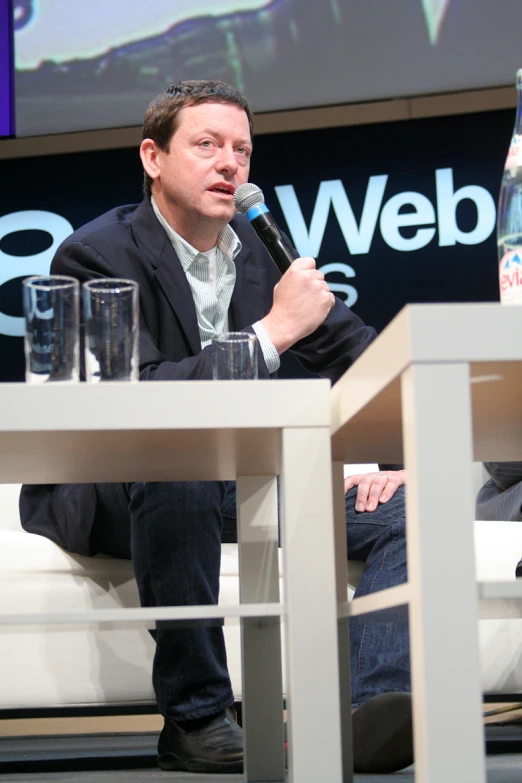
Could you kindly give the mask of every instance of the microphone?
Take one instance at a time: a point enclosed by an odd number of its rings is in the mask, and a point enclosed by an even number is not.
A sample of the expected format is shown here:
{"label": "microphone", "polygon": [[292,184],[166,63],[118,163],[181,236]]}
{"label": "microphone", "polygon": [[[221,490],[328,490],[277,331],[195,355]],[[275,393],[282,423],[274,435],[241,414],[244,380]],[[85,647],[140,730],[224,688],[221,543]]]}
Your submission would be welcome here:
{"label": "microphone", "polygon": [[297,253],[282,234],[266,205],[263,193],[259,187],[251,183],[246,183],[241,185],[234,192],[234,202],[239,212],[246,215],[256,233],[266,248],[281,273],[284,274],[295,259],[299,257]]}

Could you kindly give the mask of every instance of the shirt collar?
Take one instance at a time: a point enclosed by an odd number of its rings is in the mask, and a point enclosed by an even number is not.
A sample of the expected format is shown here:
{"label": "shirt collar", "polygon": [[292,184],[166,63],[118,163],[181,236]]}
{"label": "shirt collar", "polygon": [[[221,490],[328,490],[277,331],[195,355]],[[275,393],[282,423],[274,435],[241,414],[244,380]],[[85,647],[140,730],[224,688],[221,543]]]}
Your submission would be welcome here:
{"label": "shirt collar", "polygon": [[[151,196],[151,203],[156,216],[166,231],[183,268],[186,272],[198,256],[206,257],[201,253],[176,232],[170,225],[160,211],[153,196]],[[241,250],[242,246],[239,238],[236,233],[228,223],[218,234],[217,247],[229,260],[234,261]]]}

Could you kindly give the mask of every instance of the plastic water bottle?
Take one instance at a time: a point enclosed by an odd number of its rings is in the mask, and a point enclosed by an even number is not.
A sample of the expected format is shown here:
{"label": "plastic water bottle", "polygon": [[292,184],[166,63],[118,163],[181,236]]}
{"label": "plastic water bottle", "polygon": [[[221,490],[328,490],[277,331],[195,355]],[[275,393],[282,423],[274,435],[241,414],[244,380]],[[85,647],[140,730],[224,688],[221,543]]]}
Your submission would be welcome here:
{"label": "plastic water bottle", "polygon": [[516,119],[512,138],[504,170],[500,191],[497,224],[497,237],[499,260],[499,275],[500,299],[502,304],[517,304],[522,305],[522,68],[516,74],[516,85],[518,92],[518,102]]}

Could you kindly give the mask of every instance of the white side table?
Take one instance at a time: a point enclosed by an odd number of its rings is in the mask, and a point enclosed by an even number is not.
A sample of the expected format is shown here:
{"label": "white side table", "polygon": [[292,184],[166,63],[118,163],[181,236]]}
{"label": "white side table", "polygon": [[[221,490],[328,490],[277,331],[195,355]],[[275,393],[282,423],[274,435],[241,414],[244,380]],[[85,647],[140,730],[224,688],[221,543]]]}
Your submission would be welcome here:
{"label": "white side table", "polygon": [[[286,650],[290,779],[302,783],[316,783],[327,775],[329,783],[342,783],[334,540],[331,484],[329,381],[298,381],[122,383],[30,386],[23,384],[0,384],[0,481],[35,483],[98,482],[103,481],[238,480],[241,603],[234,607],[166,607],[42,615],[1,615],[0,626],[42,624],[149,624],[159,620],[238,617],[242,619],[246,776],[249,781],[284,781],[280,620],[286,623]],[[278,591],[276,475],[281,476],[281,530],[283,550],[285,602],[281,604]]]}
{"label": "white side table", "polygon": [[[494,304],[416,305],[405,307],[331,391],[333,457],[335,464],[335,489],[338,589],[341,617],[372,612],[400,605],[409,605],[416,776],[417,783],[486,783],[478,652],[478,597],[490,605],[481,606],[481,616],[522,616],[522,588],[518,583],[477,585],[474,576],[472,460],[514,460],[522,458],[522,342],[518,339],[522,322],[522,309]],[[351,608],[343,602],[346,563],[344,559],[341,466],[343,462],[403,462],[407,472],[406,499],[408,546],[408,583],[354,601]],[[347,700],[347,687],[344,683],[343,705]],[[514,553],[514,565],[521,553]]]}

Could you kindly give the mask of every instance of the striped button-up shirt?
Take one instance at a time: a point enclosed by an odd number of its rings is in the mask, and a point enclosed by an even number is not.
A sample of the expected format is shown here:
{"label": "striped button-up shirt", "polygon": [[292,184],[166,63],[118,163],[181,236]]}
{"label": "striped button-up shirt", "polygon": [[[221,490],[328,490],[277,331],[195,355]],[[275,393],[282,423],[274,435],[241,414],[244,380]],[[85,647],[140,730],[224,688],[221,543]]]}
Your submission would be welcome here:
{"label": "striped button-up shirt", "polygon": [[[191,289],[195,305],[202,349],[210,344],[214,336],[228,330],[228,311],[236,279],[236,270],[234,261],[242,247],[239,238],[230,225],[226,225],[218,235],[217,245],[210,251],[200,252],[179,235],[169,224],[160,211],[153,197],[151,203],[157,217],[170,239],[184,271]],[[253,326],[269,372],[274,373],[280,366],[279,356],[265,328],[260,322],[256,322]]]}

